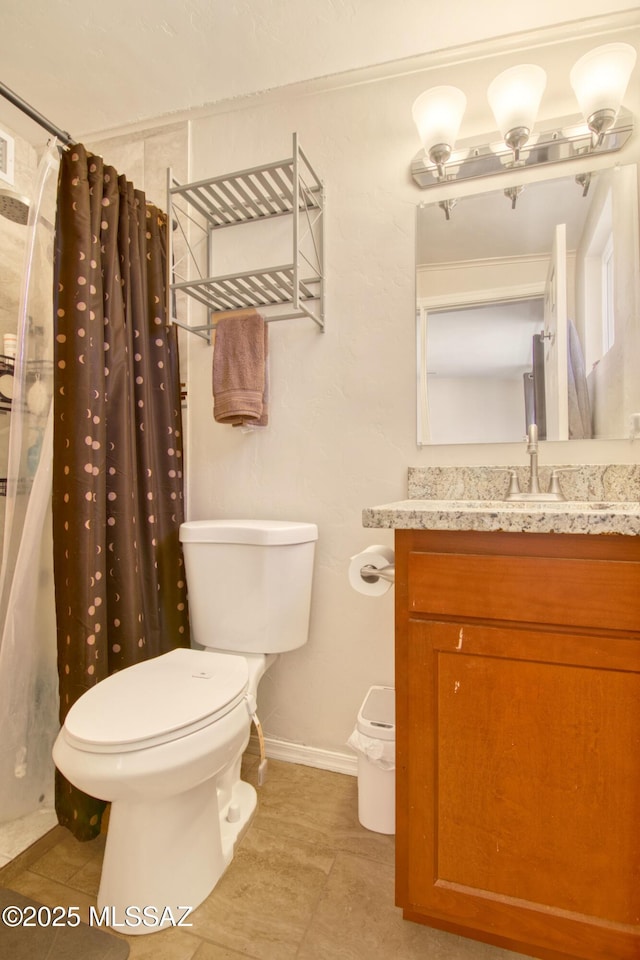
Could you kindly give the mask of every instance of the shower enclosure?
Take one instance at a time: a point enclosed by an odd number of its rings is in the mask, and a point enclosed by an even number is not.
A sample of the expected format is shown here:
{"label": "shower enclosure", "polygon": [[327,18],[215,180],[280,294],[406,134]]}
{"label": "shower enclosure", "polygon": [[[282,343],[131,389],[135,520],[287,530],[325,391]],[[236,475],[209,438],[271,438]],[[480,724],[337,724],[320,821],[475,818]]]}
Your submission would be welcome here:
{"label": "shower enclosure", "polygon": [[[31,194],[0,185],[0,353],[5,333],[17,333],[15,358],[2,356],[0,378],[3,411],[0,432],[2,559],[0,571],[0,839],[10,823],[46,811],[27,839],[27,844],[54,824],[52,744],[58,729],[58,708],[51,510],[53,335],[52,285],[56,184],[59,159],[57,147],[52,143],[45,149],[33,177]],[[0,841],[0,865],[10,856]],[[25,253],[19,268],[21,250]]]}

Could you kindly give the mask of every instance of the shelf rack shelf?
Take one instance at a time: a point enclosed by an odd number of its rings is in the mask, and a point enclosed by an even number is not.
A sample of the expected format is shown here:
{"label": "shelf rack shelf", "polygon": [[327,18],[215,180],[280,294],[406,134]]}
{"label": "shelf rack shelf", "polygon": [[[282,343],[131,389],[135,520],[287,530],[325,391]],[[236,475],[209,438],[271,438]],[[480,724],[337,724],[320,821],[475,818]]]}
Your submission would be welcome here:
{"label": "shelf rack shelf", "polygon": [[[240,312],[252,308],[259,310],[267,322],[304,317],[311,319],[320,330],[324,330],[324,262],[323,237],[324,187],[301,148],[294,132],[292,156],[286,159],[183,185],[174,179],[169,168],[167,175],[167,209],[170,224],[167,262],[169,307],[168,314],[172,322],[210,342],[217,314],[230,311]],[[215,276],[212,260],[212,235],[221,229],[271,219],[277,217],[291,217],[291,261],[284,264]],[[202,325],[190,325],[175,317],[176,295],[180,291],[207,308],[209,321]],[[189,224],[206,235],[208,275],[203,275],[190,240]],[[173,234],[179,232],[184,242],[184,257],[176,258],[176,244]],[[186,276],[180,277],[180,270],[185,270]]]}
{"label": "shelf rack shelf", "polygon": [[10,413],[12,408],[13,390],[13,380],[15,364],[14,358],[0,354],[0,413]]}

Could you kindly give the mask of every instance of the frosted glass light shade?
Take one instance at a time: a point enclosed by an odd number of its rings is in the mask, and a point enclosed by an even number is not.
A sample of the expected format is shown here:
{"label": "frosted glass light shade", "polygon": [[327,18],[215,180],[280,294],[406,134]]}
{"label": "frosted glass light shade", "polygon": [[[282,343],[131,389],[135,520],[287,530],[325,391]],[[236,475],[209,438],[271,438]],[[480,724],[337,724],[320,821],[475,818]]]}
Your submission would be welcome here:
{"label": "frosted glass light shade", "polygon": [[579,59],[570,72],[570,80],[584,118],[588,120],[597,112],[603,110],[612,112],[614,120],[620,108],[636,59],[636,51],[631,45],[624,43],[611,43],[594,49]]}
{"label": "frosted glass light shade", "polygon": [[508,69],[499,74],[490,84],[487,91],[488,100],[494,114],[499,131],[505,136],[514,129],[521,128],[531,131],[535,123],[540,103],[546,84],[546,72],[540,67],[533,64],[523,64]]}
{"label": "frosted glass light shade", "polygon": [[445,144],[452,148],[458,135],[467,102],[465,94],[454,86],[438,86],[423,92],[415,101],[412,108],[412,114],[421,140],[428,153],[433,146]]}

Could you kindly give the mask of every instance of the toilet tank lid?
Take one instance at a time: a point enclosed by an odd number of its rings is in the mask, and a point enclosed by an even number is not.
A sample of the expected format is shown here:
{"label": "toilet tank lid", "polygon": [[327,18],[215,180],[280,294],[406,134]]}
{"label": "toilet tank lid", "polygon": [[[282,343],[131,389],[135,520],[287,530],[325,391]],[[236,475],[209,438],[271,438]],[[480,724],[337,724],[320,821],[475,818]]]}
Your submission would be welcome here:
{"label": "toilet tank lid", "polygon": [[277,545],[303,543],[318,540],[318,528],[314,523],[274,520],[232,519],[186,521],[180,525],[180,541],[185,542],[234,543],[260,545]]}

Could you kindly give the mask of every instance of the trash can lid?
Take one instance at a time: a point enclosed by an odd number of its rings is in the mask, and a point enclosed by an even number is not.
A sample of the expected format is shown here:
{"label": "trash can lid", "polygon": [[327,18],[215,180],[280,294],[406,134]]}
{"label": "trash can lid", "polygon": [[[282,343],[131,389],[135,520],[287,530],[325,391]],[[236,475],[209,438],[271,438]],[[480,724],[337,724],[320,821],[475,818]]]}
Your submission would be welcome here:
{"label": "trash can lid", "polygon": [[357,716],[357,729],[364,735],[382,740],[395,740],[395,691],[393,687],[381,686],[372,686],[368,692]]}

